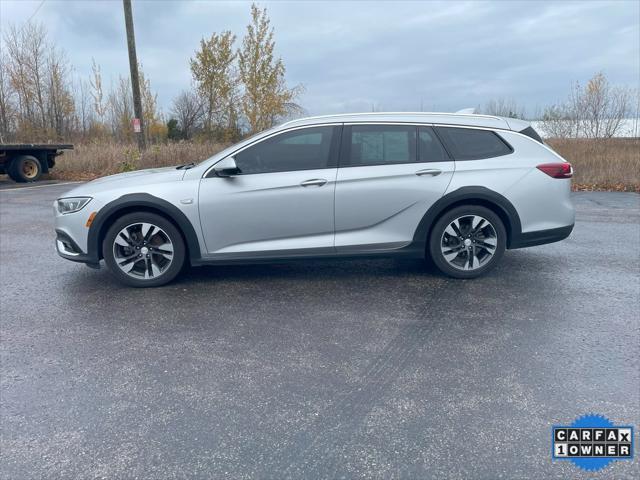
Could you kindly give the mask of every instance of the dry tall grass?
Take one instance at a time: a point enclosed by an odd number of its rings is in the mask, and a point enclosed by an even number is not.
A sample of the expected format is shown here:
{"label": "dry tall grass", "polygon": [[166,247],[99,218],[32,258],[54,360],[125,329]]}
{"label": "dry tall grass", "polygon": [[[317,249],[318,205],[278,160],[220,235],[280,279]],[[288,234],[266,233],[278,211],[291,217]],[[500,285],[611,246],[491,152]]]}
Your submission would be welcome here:
{"label": "dry tall grass", "polygon": [[[204,160],[222,149],[224,145],[212,143],[207,144],[190,142],[151,146],[141,156],[134,145],[101,144],[78,144],[73,151],[67,151],[58,160],[51,176],[55,178],[83,180],[130,170],[173,165]],[[640,138],[618,138],[606,140],[572,139],[551,139],[546,142],[573,165],[575,170],[574,186],[579,189],[640,191]]]}
{"label": "dry tall grass", "polygon": [[62,156],[57,157],[55,166],[51,173],[51,177],[63,179],[86,180],[121,172],[149,168],[177,165],[192,162],[199,162],[211,156],[224,148],[222,144],[210,143],[181,142],[158,145],[153,145],[140,155],[135,145],[121,145],[113,143],[76,144],[73,150],[64,152]]}
{"label": "dry tall grass", "polygon": [[611,139],[548,139],[547,143],[573,165],[575,173],[573,179],[574,188],[581,190],[599,190],[640,191],[640,138],[613,138]]}

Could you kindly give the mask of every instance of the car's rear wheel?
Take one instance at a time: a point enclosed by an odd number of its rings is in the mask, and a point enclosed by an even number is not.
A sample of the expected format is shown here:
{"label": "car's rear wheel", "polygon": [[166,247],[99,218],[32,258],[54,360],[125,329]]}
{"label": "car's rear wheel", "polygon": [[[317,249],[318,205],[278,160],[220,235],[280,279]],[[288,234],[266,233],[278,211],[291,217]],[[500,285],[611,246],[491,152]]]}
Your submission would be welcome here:
{"label": "car's rear wheel", "polygon": [[185,262],[186,252],[184,242],[179,231],[170,221],[159,215],[147,212],[139,212],[125,215],[114,222],[109,229],[103,241],[103,256],[110,272],[119,281],[133,287],[153,287],[165,284],[174,279],[180,272]]}
{"label": "car's rear wheel", "polygon": [[476,205],[465,205],[453,209],[446,213],[437,221],[432,230],[429,241],[429,251],[432,261],[440,271],[449,276],[456,278],[475,278],[485,273],[494,267],[502,256],[506,247],[506,230],[499,216],[488,208]]}

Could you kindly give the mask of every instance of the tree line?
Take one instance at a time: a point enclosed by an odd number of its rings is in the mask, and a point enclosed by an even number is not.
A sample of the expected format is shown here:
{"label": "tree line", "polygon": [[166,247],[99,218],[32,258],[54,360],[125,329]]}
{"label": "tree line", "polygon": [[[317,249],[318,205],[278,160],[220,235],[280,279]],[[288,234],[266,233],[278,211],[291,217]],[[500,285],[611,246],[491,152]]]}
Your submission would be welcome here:
{"label": "tree line", "polygon": [[[174,98],[167,118],[160,110],[157,97],[142,65],[139,65],[145,136],[149,143],[198,138],[223,142],[235,141],[243,135],[263,130],[291,115],[300,113],[303,109],[295,102],[302,91],[302,86],[288,87],[285,78],[286,70],[282,59],[276,56],[274,34],[266,9],[261,9],[254,4],[251,8],[251,19],[240,45],[236,48],[236,36],[229,31],[214,33],[208,38],[203,38],[189,63],[192,76],[192,88],[183,91]],[[51,141],[101,141],[111,139],[124,143],[133,142],[133,101],[129,76],[120,76],[106,89],[100,65],[93,59],[90,78],[77,78],[65,53],[50,40],[43,24],[29,22],[20,27],[14,25],[9,27],[2,37],[3,47],[0,56],[0,141],[46,142]]]}
{"label": "tree line", "polygon": [[[227,143],[270,127],[287,117],[299,115],[304,111],[296,102],[303,90],[301,85],[289,87],[285,79],[286,68],[282,59],[276,55],[274,33],[266,10],[252,4],[251,18],[241,41],[230,31],[216,32],[201,40],[189,61],[192,85],[174,97],[167,116],[159,110],[157,97],[141,64],[139,68],[146,143],[199,139]],[[129,76],[120,76],[106,88],[99,63],[93,60],[90,78],[74,77],[74,70],[65,53],[51,41],[43,24],[29,22],[22,26],[10,26],[3,35],[0,56],[0,141],[44,142],[57,140],[79,142],[113,140],[126,144],[133,141],[133,101]],[[566,101],[551,105],[533,115],[534,119],[543,119],[548,136],[564,138],[570,137],[605,138],[615,136],[623,126],[623,120],[631,114],[638,115],[638,92],[625,87],[612,86],[603,73],[598,73],[584,85],[574,84]],[[477,110],[481,113],[527,119],[526,111],[514,99],[491,99]]]}
{"label": "tree line", "polygon": [[[612,86],[603,72],[598,72],[584,85],[577,82],[571,87],[570,92],[566,100],[546,107],[528,118],[532,120],[541,120],[544,124],[545,135],[556,138],[610,138],[616,136],[625,127],[624,120],[630,117],[637,117],[640,109],[640,92],[627,87],[619,86]],[[500,98],[488,101],[484,106],[478,107],[478,111],[485,114],[515,118],[527,119],[525,108],[513,99]]]}

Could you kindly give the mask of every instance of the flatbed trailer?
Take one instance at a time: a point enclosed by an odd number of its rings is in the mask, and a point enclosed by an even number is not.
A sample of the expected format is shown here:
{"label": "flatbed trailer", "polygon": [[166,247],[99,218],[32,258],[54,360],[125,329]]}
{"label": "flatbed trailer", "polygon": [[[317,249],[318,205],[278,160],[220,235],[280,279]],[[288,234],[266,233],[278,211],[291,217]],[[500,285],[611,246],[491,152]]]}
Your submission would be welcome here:
{"label": "flatbed trailer", "polygon": [[62,154],[64,150],[69,150],[73,149],[73,144],[0,144],[0,174],[8,174],[15,182],[33,182],[38,180],[42,174],[47,172],[54,167],[56,157]]}

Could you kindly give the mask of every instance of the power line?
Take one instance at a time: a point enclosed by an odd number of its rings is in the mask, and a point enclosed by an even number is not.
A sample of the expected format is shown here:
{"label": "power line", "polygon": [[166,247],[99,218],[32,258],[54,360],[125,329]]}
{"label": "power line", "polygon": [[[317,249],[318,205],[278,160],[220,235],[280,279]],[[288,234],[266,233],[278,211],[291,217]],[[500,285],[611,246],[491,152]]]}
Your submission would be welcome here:
{"label": "power line", "polygon": [[31,15],[23,25],[19,28],[18,33],[22,33],[23,31],[26,27],[31,21],[33,19],[40,9],[44,4],[46,0],[42,0]]}
{"label": "power line", "polygon": [[35,16],[44,4],[46,0],[42,0],[35,10],[29,18],[26,23],[28,24]]}

